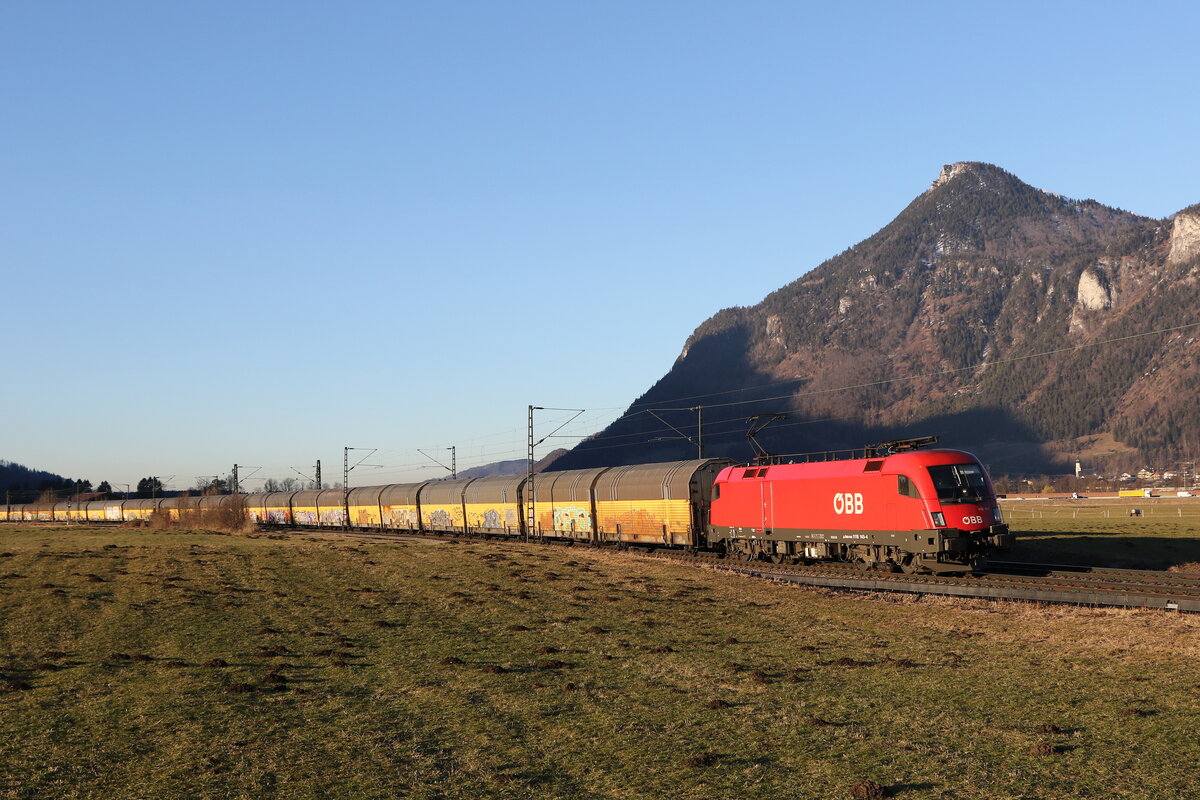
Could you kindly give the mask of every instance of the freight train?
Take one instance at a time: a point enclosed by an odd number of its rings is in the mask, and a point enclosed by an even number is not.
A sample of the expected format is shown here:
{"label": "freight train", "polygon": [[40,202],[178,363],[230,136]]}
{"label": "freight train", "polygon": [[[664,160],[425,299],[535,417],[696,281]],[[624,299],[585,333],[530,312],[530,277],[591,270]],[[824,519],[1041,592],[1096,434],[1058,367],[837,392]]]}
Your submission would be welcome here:
{"label": "freight train", "polygon": [[147,521],[157,515],[177,520],[216,511],[265,525],[554,539],[572,542],[710,550],[747,561],[761,559],[777,563],[837,561],[915,573],[960,571],[975,568],[992,550],[1010,545],[1013,538],[1003,520],[988,473],[970,453],[946,449],[920,449],[931,438],[884,443],[840,459],[831,454],[803,462],[738,465],[721,458],[540,473],[533,476],[504,476],[339,489],[183,498],[0,506],[0,522],[41,520],[113,522]]}

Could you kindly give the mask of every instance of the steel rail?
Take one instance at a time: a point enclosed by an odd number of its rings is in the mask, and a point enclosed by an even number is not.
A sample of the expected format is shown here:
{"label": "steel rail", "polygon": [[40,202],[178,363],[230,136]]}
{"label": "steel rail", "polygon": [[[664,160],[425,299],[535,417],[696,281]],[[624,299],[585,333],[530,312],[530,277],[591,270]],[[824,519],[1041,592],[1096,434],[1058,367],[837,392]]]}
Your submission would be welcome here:
{"label": "steel rail", "polygon": [[884,574],[851,574],[844,568],[787,566],[730,562],[715,558],[704,558],[658,551],[650,555],[714,567],[721,571],[799,584],[844,589],[967,597],[1094,606],[1174,610],[1200,613],[1200,587],[1187,584],[1166,585],[1144,584],[1134,587],[1124,587],[1096,582],[1092,585],[1063,582],[1057,577],[999,576],[979,576],[969,575],[951,577]]}

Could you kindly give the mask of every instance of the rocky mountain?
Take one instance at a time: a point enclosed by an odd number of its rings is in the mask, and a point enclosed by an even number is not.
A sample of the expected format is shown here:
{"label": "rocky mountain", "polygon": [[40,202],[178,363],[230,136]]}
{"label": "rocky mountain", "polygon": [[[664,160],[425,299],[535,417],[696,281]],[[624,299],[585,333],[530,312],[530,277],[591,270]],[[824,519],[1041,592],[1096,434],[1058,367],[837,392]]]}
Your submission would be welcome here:
{"label": "rocky mountain", "polygon": [[670,371],[634,403],[620,420],[555,462],[554,469],[695,457],[701,427],[705,454],[747,459],[754,454],[745,436],[751,415],[787,413],[757,436],[762,445],[777,455],[843,448],[906,435],[940,434],[943,444],[973,450],[997,471],[1031,472],[1058,469],[1078,456],[1086,462],[1163,461],[1195,456],[1200,449],[1200,413],[1193,390],[1200,384],[1200,204],[1162,221],[1038,190],[998,167],[978,162],[947,165],[936,180],[885,228],[751,306],[724,309],[697,327]]}

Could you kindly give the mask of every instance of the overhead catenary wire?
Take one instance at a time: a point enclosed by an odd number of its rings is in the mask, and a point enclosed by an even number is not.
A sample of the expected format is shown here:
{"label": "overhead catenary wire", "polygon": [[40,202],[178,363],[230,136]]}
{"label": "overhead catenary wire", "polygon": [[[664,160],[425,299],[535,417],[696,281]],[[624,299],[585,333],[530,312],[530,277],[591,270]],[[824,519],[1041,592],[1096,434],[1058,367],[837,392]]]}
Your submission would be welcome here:
{"label": "overhead catenary wire", "polygon": [[[1200,322],[1176,326],[1086,343],[1000,359],[979,362],[965,367],[941,370],[905,376],[900,376],[861,383],[808,391],[704,405],[706,409],[723,408],[784,400],[791,400],[853,390],[870,388],[897,383],[974,371],[984,367],[990,367],[1038,358],[1157,335],[1172,333],[1199,327]],[[631,404],[628,411],[614,421],[611,425],[647,412],[649,408],[633,411],[637,406],[651,406],[750,391],[797,382],[803,379],[794,378],[783,381],[706,394],[655,400]],[[591,441],[598,441],[608,436],[601,434]],[[615,434],[611,436],[647,435],[643,434]],[[692,410],[692,408],[682,408],[674,410]]]}
{"label": "overhead catenary wire", "polygon": [[[718,403],[703,404],[706,409],[726,408],[786,400],[792,400],[924,379],[972,372],[980,369],[1072,352],[1158,335],[1176,333],[1200,327],[1200,321],[1180,325],[998,359],[981,361],[968,366],[883,378],[874,381]],[[669,408],[670,404],[756,391],[800,382],[803,378],[791,378],[785,380],[709,393],[634,402],[604,427],[610,427],[646,414],[650,408],[660,411],[692,411],[697,406]],[[587,440],[588,450],[602,450],[628,446],[623,440],[634,439],[646,440],[670,432],[668,425],[653,430],[624,433],[564,433],[560,437]],[[518,460],[521,455],[519,446],[482,450],[477,457],[465,461],[463,470],[503,460]],[[395,474],[433,467],[424,463],[383,465],[378,474]],[[515,426],[509,430],[460,439],[464,443],[479,442],[509,436],[516,438],[522,432]],[[707,435],[723,435],[739,430],[744,425],[738,421],[725,428],[721,422],[715,428],[705,427]],[[773,427],[782,428],[836,421],[836,416],[786,423]],[[599,415],[576,421],[575,425],[588,424],[606,418],[607,414]],[[388,456],[411,453],[411,448],[386,451]],[[591,409],[597,411],[618,410],[614,407]]]}
{"label": "overhead catenary wire", "polygon": [[[964,367],[938,370],[911,375],[883,378],[879,380],[820,389],[717,403],[704,404],[705,409],[727,408],[783,400],[792,400],[924,379],[975,371],[984,367],[991,367],[1092,348],[1152,336],[1179,332],[1200,327],[1200,321],[1182,325],[1148,331],[999,359],[981,361]],[[669,404],[755,391],[800,382],[803,378],[791,378],[785,380],[717,392],[669,398],[660,398],[632,403],[625,412],[608,423],[608,427],[646,413],[649,408]],[[633,433],[611,434],[596,433],[590,437],[588,449],[602,449],[591,443],[622,438],[648,437],[652,432],[635,432]],[[694,406],[672,410],[694,410]],[[789,423],[786,427],[802,423]],[[578,438],[589,438],[586,434]]]}

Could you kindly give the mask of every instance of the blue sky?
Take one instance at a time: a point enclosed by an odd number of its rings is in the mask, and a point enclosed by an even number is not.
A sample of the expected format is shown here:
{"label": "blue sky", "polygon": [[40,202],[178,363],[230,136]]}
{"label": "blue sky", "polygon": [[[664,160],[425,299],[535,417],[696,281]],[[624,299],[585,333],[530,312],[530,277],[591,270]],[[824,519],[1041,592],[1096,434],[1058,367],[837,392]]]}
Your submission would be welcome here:
{"label": "blue sky", "polygon": [[457,446],[460,467],[524,455],[527,404],[591,409],[566,431],[581,435],[600,428],[668,369],[692,330],[720,307],[749,304],[881,228],[954,160],[988,160],[1041,188],[1161,218],[1200,200],[1198,7],[1195,3],[937,3],[165,2],[7,3],[0,32],[0,248],[6,379],[0,398],[0,458],[98,482],[174,475],[180,489],[238,463],[263,467],[258,476],[285,477],[321,458],[327,480],[340,478],[343,445],[380,449],[351,479],[354,484],[417,480],[442,474],[416,451]]}

